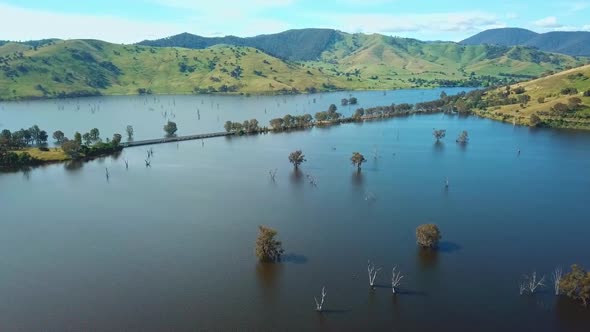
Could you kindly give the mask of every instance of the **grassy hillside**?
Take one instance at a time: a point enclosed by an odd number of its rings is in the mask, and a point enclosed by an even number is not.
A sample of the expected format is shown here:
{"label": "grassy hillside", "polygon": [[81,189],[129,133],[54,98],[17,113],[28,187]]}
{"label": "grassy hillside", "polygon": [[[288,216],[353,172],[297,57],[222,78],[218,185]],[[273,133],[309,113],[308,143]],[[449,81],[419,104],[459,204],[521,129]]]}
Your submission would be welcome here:
{"label": "grassy hillside", "polygon": [[[567,128],[590,129],[590,65],[580,67],[561,72],[542,78],[489,91],[485,99],[490,102],[501,95],[520,96],[530,96],[530,102],[490,107],[481,111],[476,111],[480,115],[491,118],[510,122],[514,121],[520,124]],[[582,103],[576,106],[576,98]],[[555,107],[559,103],[567,107]],[[525,97],[520,99],[529,99]]]}
{"label": "grassy hillside", "polygon": [[294,62],[277,58],[252,47],[220,45],[199,49],[112,44],[95,40],[52,41],[34,46],[16,43],[7,43],[0,47],[0,99],[85,96],[101,94],[174,93],[283,93],[345,89],[387,89],[409,87],[503,84],[539,75],[549,70],[560,70],[570,66],[580,65],[581,61],[568,56],[545,53],[523,47],[467,46],[447,42],[427,43],[411,39],[386,37],[382,35],[343,34],[327,47],[325,37],[310,47],[315,50],[325,48],[317,61]]}

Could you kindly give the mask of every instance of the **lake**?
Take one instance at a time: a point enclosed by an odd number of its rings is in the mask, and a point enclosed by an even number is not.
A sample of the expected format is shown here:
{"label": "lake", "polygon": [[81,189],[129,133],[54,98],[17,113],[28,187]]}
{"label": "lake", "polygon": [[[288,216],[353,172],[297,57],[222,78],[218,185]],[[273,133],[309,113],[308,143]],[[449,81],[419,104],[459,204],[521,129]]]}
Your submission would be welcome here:
{"label": "lake", "polygon": [[[89,162],[50,165],[27,172],[0,174],[0,294],[0,319],[2,330],[114,331],[275,330],[357,331],[361,330],[440,331],[589,331],[590,310],[553,293],[550,274],[557,265],[568,269],[574,262],[590,269],[588,202],[590,195],[590,132],[531,129],[478,118],[436,114],[421,115],[276,134],[221,138],[156,145],[151,169],[144,166],[147,147],[127,148],[119,155]],[[113,97],[0,104],[0,128],[18,129],[36,124],[49,131],[61,129],[68,134],[98,126],[104,138],[132,123],[139,139],[162,135],[163,116],[158,108],[174,113],[180,134],[221,131],[224,121],[257,118],[261,123],[289,112],[296,114],[323,110],[349,94],[259,97],[181,96]],[[281,264],[258,264],[253,250],[259,224],[276,228],[286,251]],[[435,99],[441,89],[353,93],[363,107]],[[438,223],[443,236],[439,251],[423,251],[416,246],[415,228],[422,223]],[[545,276],[547,286],[533,296],[519,296],[519,283],[533,271]],[[296,173],[286,157],[295,149],[302,149],[307,160]],[[391,271],[394,265],[405,274],[398,295],[391,295]],[[367,259],[382,267],[373,290],[368,287]],[[367,160],[359,175],[349,159],[354,150],[363,153]],[[323,314],[315,312],[314,296],[320,296],[322,285],[328,290]],[[435,145],[432,128],[446,128],[448,136]],[[462,130],[468,130],[471,141],[463,147],[454,141]],[[75,109],[76,105],[101,105],[91,113],[87,106]],[[270,181],[269,170],[277,169],[276,182]],[[308,175],[317,179],[317,188],[308,182]],[[105,167],[111,172],[109,182],[105,177]],[[446,176],[451,186],[444,190]]]}

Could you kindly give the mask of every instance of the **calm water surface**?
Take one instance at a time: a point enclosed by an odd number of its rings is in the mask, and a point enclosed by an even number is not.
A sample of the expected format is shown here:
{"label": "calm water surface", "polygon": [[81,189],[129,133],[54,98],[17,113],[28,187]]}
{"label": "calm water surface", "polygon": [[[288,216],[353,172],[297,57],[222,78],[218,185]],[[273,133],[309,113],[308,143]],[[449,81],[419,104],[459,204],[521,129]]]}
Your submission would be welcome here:
{"label": "calm water surface", "polygon": [[[552,294],[549,286],[533,297],[518,295],[518,284],[523,275],[535,271],[548,277],[554,267],[578,263],[590,268],[588,201],[590,194],[590,133],[531,129],[471,117],[461,118],[438,114],[338,126],[291,133],[214,139],[156,145],[151,169],[143,165],[147,147],[125,149],[120,156],[79,164],[57,164],[22,173],[0,174],[0,330],[95,331],[292,330],[358,331],[362,330],[437,331],[589,331],[590,311]],[[142,103],[143,98],[105,98],[100,112],[53,110],[54,102],[19,104],[1,104],[0,122],[11,129],[36,123],[45,128],[98,127],[104,132],[123,127],[134,118],[138,140],[160,132],[163,119],[159,112],[133,108],[127,103]],[[272,265],[257,264],[253,249],[259,223],[277,228],[287,253],[284,263]],[[220,121],[257,117],[261,122],[265,104],[271,105],[283,97],[226,98],[225,102]],[[415,226],[429,222],[438,223],[444,235],[438,252],[420,251],[415,244]],[[159,97],[161,102],[176,99],[176,118],[192,116],[201,97]],[[422,94],[439,95],[434,91],[410,91],[402,98],[373,93],[375,104],[421,101]],[[308,160],[296,174],[287,160],[289,152],[302,148]],[[208,115],[209,128],[202,122],[177,121],[182,131],[216,128],[216,116]],[[375,290],[368,289],[367,258],[382,267]],[[395,264],[405,275],[399,295],[391,295],[391,269]],[[368,160],[359,176],[348,160],[353,150],[362,152]],[[326,313],[316,314],[313,297],[319,295],[322,286],[327,286]],[[447,137],[438,146],[430,135],[433,128],[447,128]],[[464,148],[453,142],[461,130],[468,130],[472,141]],[[324,95],[317,108],[343,97]],[[269,180],[269,169],[278,169],[276,183]],[[317,178],[317,188],[307,183],[306,174]],[[448,191],[443,189],[446,175],[451,183]],[[111,172],[110,181],[105,181],[105,167]],[[295,96],[293,100],[307,100],[308,96]],[[124,159],[129,159],[129,170],[125,170]]]}

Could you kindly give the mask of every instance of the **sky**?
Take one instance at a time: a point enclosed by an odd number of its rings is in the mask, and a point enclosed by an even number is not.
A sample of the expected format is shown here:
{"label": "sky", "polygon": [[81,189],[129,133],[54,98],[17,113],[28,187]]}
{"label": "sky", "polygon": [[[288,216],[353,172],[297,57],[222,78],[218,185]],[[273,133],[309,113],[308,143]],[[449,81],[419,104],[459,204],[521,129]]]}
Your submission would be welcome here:
{"label": "sky", "polygon": [[347,32],[376,33],[427,40],[440,40],[459,41],[483,30],[504,27],[522,27],[538,32],[556,31],[590,31],[590,0],[495,0],[487,1],[465,0],[296,0],[87,0],[0,0],[0,40],[27,40],[49,38],[71,39],[82,38],[94,38],[116,43],[132,43],[147,39],[157,39],[185,32],[206,36],[218,36],[233,35],[242,37],[281,32],[288,29],[311,28],[332,28]]}

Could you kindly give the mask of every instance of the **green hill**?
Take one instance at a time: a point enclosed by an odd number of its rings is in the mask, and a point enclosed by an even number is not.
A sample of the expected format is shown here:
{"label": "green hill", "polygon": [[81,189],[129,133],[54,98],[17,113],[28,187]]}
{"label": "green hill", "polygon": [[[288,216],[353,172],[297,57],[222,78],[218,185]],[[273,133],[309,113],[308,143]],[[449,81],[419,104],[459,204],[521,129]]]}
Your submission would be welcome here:
{"label": "green hill", "polygon": [[[296,58],[306,58],[317,53],[313,61],[294,61],[267,54],[263,50],[248,46],[216,45],[198,49],[113,44],[95,40],[54,40],[33,45],[18,43],[6,43],[0,47],[0,99],[67,97],[106,94],[127,94],[148,93],[171,94],[206,93],[287,93],[344,89],[384,89],[441,86],[486,86],[490,84],[503,84],[538,76],[547,71],[579,66],[583,61],[569,56],[541,52],[530,48],[480,45],[468,46],[447,42],[426,43],[417,40],[376,35],[338,33],[330,36],[331,30],[321,30],[317,40],[310,31],[287,34],[283,43],[292,45],[283,51]],[[281,39],[267,35],[265,48],[278,53]]]}
{"label": "green hill", "polygon": [[[506,96],[521,100],[507,105],[500,105],[486,108],[482,110],[476,111],[479,115],[494,119],[521,124],[562,128],[590,129],[590,64],[561,72],[541,78],[489,91],[484,99],[488,102],[492,102]],[[531,99],[526,102],[521,102],[527,99]]]}

